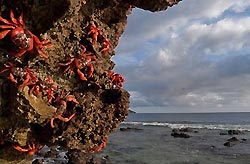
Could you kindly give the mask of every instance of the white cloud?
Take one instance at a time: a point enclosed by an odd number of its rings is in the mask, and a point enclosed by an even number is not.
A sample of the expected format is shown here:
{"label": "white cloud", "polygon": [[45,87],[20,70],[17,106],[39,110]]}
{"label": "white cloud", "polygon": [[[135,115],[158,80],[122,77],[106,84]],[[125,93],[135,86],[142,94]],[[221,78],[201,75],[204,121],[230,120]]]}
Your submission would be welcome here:
{"label": "white cloud", "polygon": [[206,24],[199,23],[195,23],[189,26],[185,34],[186,36],[184,37],[190,38],[190,42],[186,44],[188,44],[197,50],[209,50],[210,53],[225,54],[229,52],[230,51],[234,51],[239,50],[243,48],[250,48],[250,44],[249,41],[248,36],[250,32],[250,17],[246,17],[244,18],[232,19],[226,18],[219,21],[213,24],[208,25]]}
{"label": "white cloud", "polygon": [[131,104],[135,107],[136,106],[151,106],[151,104],[147,101],[147,97],[143,96],[140,92],[136,91],[129,91],[131,100]]}
{"label": "white cloud", "polygon": [[115,57],[116,69],[126,77],[126,88],[132,91],[131,106],[162,106],[174,108],[194,107],[207,109],[218,108],[222,111],[232,106],[236,108],[250,107],[249,93],[244,90],[250,90],[250,44],[249,40],[250,30],[250,14],[240,14],[250,9],[250,1],[240,0],[235,1],[231,0],[209,0],[205,1],[197,0],[185,0],[178,5],[170,9],[165,12],[161,12],[156,14],[139,10],[135,10],[129,19],[128,27],[125,34],[122,38]]}
{"label": "white cloud", "polygon": [[188,93],[182,97],[180,97],[179,101],[183,102],[181,103],[185,102],[184,106],[185,105],[189,104],[191,106],[199,106],[197,107],[204,106],[212,106],[217,107],[215,106],[221,105],[221,104],[224,99],[219,93],[211,92],[203,92],[205,93],[200,92],[194,93],[196,92],[190,92]]}

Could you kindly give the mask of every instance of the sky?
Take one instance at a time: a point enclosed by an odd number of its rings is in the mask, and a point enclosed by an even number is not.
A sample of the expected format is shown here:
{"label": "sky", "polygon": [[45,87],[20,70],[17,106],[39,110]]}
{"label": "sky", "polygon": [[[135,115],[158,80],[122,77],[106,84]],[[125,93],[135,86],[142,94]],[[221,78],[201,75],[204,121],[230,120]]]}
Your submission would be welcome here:
{"label": "sky", "polygon": [[155,13],[135,8],[128,17],[128,23],[125,31],[119,41],[119,43],[115,50],[116,54],[112,59],[116,64],[114,70],[126,79],[124,87],[130,94],[130,108],[137,112],[156,113],[175,112],[173,113],[185,112],[250,112],[250,0],[184,0],[177,5],[164,11]]}

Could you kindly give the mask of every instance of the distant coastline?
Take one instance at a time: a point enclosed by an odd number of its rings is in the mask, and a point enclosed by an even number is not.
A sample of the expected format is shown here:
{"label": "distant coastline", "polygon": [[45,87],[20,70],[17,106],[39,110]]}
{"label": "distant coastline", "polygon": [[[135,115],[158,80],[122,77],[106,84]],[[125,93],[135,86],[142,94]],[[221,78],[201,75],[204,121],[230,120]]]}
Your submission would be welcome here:
{"label": "distant coastline", "polygon": [[132,113],[137,113],[135,111],[129,110],[130,115]]}

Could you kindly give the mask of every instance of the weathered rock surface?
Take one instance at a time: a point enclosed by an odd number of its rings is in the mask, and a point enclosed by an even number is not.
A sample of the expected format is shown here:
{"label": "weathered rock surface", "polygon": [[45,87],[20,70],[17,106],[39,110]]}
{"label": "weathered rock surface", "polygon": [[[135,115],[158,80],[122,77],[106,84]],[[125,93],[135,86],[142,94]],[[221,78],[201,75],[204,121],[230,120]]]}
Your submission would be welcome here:
{"label": "weathered rock surface", "polygon": [[245,138],[239,139],[235,137],[233,137],[226,140],[228,141],[224,143],[224,146],[231,147],[235,145],[240,143],[244,143],[247,142],[247,138],[246,140]]}
{"label": "weathered rock surface", "polygon": [[[74,156],[80,157],[74,153],[79,154],[93,152],[102,144],[104,139],[126,119],[129,111],[129,93],[118,85],[114,83],[114,79],[110,74],[115,64],[111,61],[111,57],[115,54],[114,49],[117,45],[120,37],[125,29],[127,21],[127,16],[131,11],[134,6],[151,11],[155,11],[164,10],[168,7],[180,2],[176,0],[165,0],[149,1],[137,0],[133,1],[125,0],[111,0],[107,1],[101,0],[92,1],[88,0],[45,0],[41,1],[31,0],[0,0],[0,16],[11,22],[10,13],[11,9],[14,14],[14,18],[19,18],[23,13],[23,20],[25,24],[25,28],[42,40],[47,40],[52,43],[52,47],[34,48],[35,50],[26,52],[21,57],[13,56],[13,52],[20,52],[20,47],[13,43],[13,38],[8,34],[0,40],[0,104],[1,108],[0,113],[0,163],[26,163],[31,160],[31,157],[27,156],[27,152],[19,152],[12,147],[19,146],[25,149],[29,149],[28,145],[59,145],[69,150],[69,154],[71,162],[75,161]],[[83,61],[81,53],[96,58],[95,60],[87,60]],[[66,118],[74,116],[71,120],[64,122],[59,119],[59,115]],[[38,49],[41,49],[48,58],[47,60],[38,54]],[[0,26],[0,33],[6,30],[11,30],[14,28]],[[14,25],[1,20],[0,25],[5,25],[12,26]],[[95,27],[99,29],[96,33],[91,32],[91,27]],[[25,31],[27,40],[31,39],[31,34]],[[93,66],[93,75],[90,74],[92,68],[88,65],[90,62]],[[21,20],[16,20],[12,19],[12,21],[20,24]],[[83,75],[88,78],[84,81],[80,75]],[[54,119],[54,127],[51,126],[51,119]],[[71,64],[68,62],[74,58],[76,59]],[[108,50],[109,45],[105,41],[110,41],[110,47]],[[84,53],[83,46],[87,49]],[[108,51],[103,51],[106,47]]]}
{"label": "weathered rock surface", "polygon": [[241,142],[240,141],[238,138],[234,137],[233,137],[229,139],[228,138],[227,142],[224,143],[224,146],[231,147]]}

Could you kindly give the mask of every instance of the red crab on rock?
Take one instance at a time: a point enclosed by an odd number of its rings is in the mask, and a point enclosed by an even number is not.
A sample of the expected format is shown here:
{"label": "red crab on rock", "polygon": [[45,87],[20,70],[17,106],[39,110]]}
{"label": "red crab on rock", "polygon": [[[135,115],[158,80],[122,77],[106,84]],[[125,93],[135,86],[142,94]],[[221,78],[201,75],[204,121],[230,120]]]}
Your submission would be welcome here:
{"label": "red crab on rock", "polygon": [[17,83],[17,81],[14,76],[13,70],[15,69],[15,65],[13,63],[9,62],[7,63],[9,64],[4,64],[5,68],[4,69],[0,71],[0,74],[8,71],[9,73],[8,79],[13,82],[16,83]]}
{"label": "red crab on rock", "polygon": [[13,145],[13,148],[19,151],[20,152],[27,152],[27,155],[32,156],[37,152],[41,150],[41,149],[44,147],[38,144],[34,144],[33,142],[32,147],[29,143],[27,148],[23,148],[18,145]]}
{"label": "red crab on rock", "polygon": [[98,37],[100,34],[99,29],[93,25],[91,25],[89,26],[90,32],[89,30],[88,35],[92,35],[93,44],[94,43],[96,43],[98,39]]}
{"label": "red crab on rock", "polygon": [[90,150],[89,153],[96,153],[100,152],[103,148],[105,148],[107,144],[108,138],[106,135],[104,139],[103,139],[101,144],[99,145],[97,145]]}
{"label": "red crab on rock", "polygon": [[103,44],[102,48],[100,52],[104,54],[110,49],[110,44],[109,40],[104,37],[101,33],[99,29],[95,26],[94,25],[90,25],[89,28],[90,31],[89,31],[87,35],[92,35],[92,38],[94,45],[98,40],[102,42],[100,43]]}
{"label": "red crab on rock", "polygon": [[50,122],[51,127],[53,128],[55,127],[54,124],[54,120],[57,119],[62,120],[60,121],[66,122],[70,121],[75,115],[75,113],[71,114],[70,116],[66,118],[62,116],[63,114],[67,109],[67,102],[73,102],[77,104],[79,104],[79,103],[76,99],[74,95],[67,95],[63,98],[61,98],[61,97],[63,93],[63,91],[56,99],[55,101],[57,106],[58,106],[57,110],[55,114],[51,119]]}
{"label": "red crab on rock", "polygon": [[113,88],[116,89],[121,89],[119,88],[123,87],[125,81],[124,76],[123,78],[120,74],[114,73],[112,70],[111,72],[110,70],[109,75],[111,79],[111,83]]}
{"label": "red crab on rock", "polygon": [[4,30],[0,32],[0,39],[2,39],[7,35],[9,34],[12,41],[19,49],[19,52],[13,52],[11,53],[15,56],[21,57],[25,52],[29,51],[33,51],[34,47],[36,49],[39,54],[40,55],[45,58],[49,58],[48,57],[47,55],[43,53],[41,49],[46,48],[48,48],[52,46],[53,45],[46,40],[42,41],[40,41],[38,37],[33,34],[26,28],[24,23],[22,13],[18,19],[15,18],[14,15],[13,11],[11,9],[10,13],[10,17],[11,21],[9,21],[5,19],[0,16],[0,22],[2,22],[6,24],[4,25],[0,25],[0,29],[4,29]]}
{"label": "red crab on rock", "polygon": [[35,75],[32,69],[31,69],[27,67],[23,68],[19,67],[16,67],[13,63],[9,62],[7,63],[9,64],[4,64],[5,68],[4,69],[0,71],[0,74],[5,72],[9,72],[9,74],[8,79],[13,82],[16,83],[18,83],[17,76],[20,79],[24,79],[24,80],[20,86],[19,85],[19,89],[23,89],[26,86],[32,86],[30,92],[31,93],[33,93],[33,91],[35,91],[37,96],[38,94],[38,90],[40,90],[38,83],[39,81],[37,77]]}
{"label": "red crab on rock", "polygon": [[101,51],[100,52],[104,54],[107,52],[108,52],[108,51],[110,48],[110,43],[108,39],[104,39],[103,43],[103,47]]}
{"label": "red crab on rock", "polygon": [[[86,53],[86,49],[82,44],[82,52],[78,57],[74,57],[70,59],[65,63],[59,63],[59,65],[63,67],[67,66],[66,67],[64,70],[64,72],[70,71],[70,76],[75,68],[76,70],[76,71],[79,76],[81,80],[86,81],[87,79],[87,78],[91,77],[94,71],[94,68],[92,64],[92,61],[96,60],[96,56],[95,56],[90,53]],[[83,69],[88,69],[87,76],[81,71]]]}
{"label": "red crab on rock", "polygon": [[48,99],[48,103],[51,103],[53,98],[55,98],[54,96],[54,92],[57,91],[57,86],[50,76],[49,75],[45,81],[45,83],[41,85],[43,89],[44,90],[46,91],[47,99]]}

